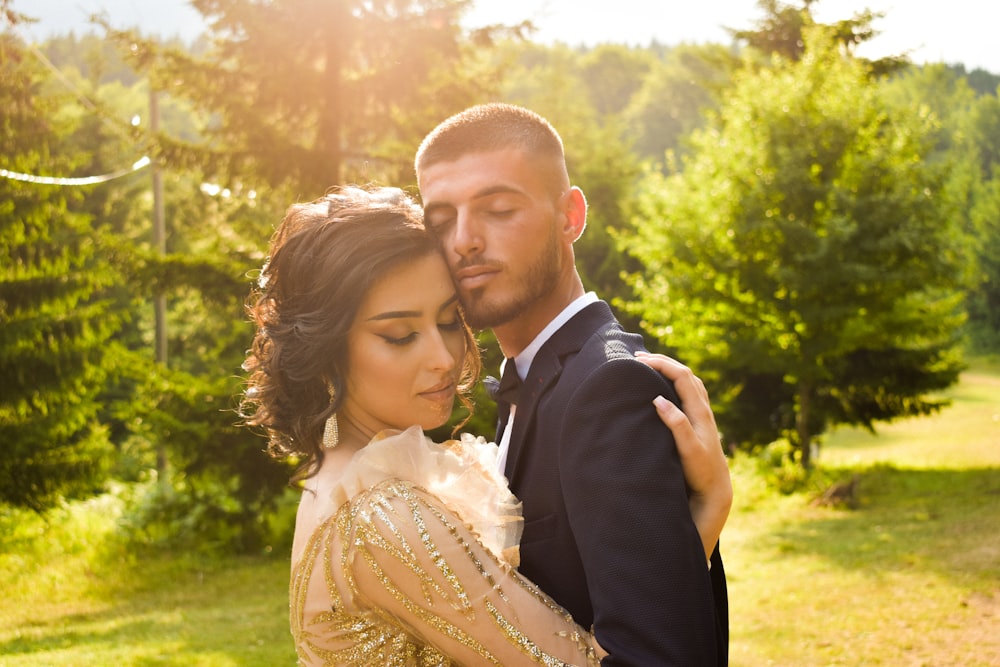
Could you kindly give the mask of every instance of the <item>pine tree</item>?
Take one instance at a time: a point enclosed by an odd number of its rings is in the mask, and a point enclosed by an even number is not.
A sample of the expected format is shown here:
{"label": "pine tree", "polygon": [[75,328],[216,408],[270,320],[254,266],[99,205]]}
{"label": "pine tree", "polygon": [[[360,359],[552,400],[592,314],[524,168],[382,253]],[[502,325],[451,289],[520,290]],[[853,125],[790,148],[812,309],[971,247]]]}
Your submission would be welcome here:
{"label": "pine tree", "polygon": [[694,133],[692,153],[680,172],[666,178],[652,173],[645,185],[645,209],[629,248],[646,266],[636,281],[638,300],[635,308],[653,332],[713,381],[719,420],[730,439],[762,445],[784,434],[800,449],[802,463],[808,464],[813,439],[835,423],[872,427],[876,421],[929,413],[943,404],[929,394],[954,382],[961,367],[956,346],[960,329],[965,238],[948,185],[948,166],[924,160],[934,150],[934,119],[929,116],[890,114],[866,65],[840,52],[827,32],[818,26],[806,32],[806,54],[797,61],[777,59],[770,69],[746,68],[710,128]]}
{"label": "pine tree", "polygon": [[[112,276],[100,257],[89,217],[69,212],[64,190],[58,186],[7,178],[0,179],[0,378],[0,501],[41,510],[56,502],[60,496],[83,494],[99,488],[115,451],[97,417],[102,405],[97,401],[110,365],[109,342],[120,322],[100,293]],[[50,151],[60,141],[53,121],[57,102],[37,96],[40,77],[22,44],[10,33],[0,35],[0,153],[9,172],[34,174],[69,172],[79,160]]]}
{"label": "pine tree", "polygon": [[[494,75],[464,71],[461,64],[475,60],[474,45],[465,38],[458,20],[469,4],[467,0],[362,1],[356,0],[277,0],[265,3],[247,0],[196,0],[192,3],[205,17],[213,33],[213,48],[199,57],[108,27],[109,35],[123,47],[139,70],[150,72],[155,87],[167,94],[189,100],[210,119],[202,142],[162,142],[165,164],[199,165],[214,179],[280,188],[287,185],[296,198],[320,196],[328,187],[346,182],[378,181],[404,185],[413,181],[412,157],[421,138],[441,119],[485,95]],[[493,32],[485,29],[478,37],[488,40]]]}

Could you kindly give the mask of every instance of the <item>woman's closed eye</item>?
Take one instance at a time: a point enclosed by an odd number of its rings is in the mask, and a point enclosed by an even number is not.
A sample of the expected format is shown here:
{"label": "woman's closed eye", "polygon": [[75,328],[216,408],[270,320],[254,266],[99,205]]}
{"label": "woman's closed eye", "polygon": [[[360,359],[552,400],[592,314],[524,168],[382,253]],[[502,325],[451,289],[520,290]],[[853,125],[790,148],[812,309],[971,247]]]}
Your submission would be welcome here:
{"label": "woman's closed eye", "polygon": [[443,331],[451,332],[460,330],[462,327],[462,321],[460,317],[456,315],[453,319],[445,322],[439,322],[438,325],[439,329]]}
{"label": "woman's closed eye", "polygon": [[406,335],[401,337],[396,337],[384,334],[380,334],[380,337],[388,343],[392,345],[402,346],[413,342],[417,336],[417,332],[413,331]]}
{"label": "woman's closed eye", "polygon": [[[401,336],[395,336],[387,334],[378,334],[381,338],[391,345],[403,346],[415,341],[419,335],[419,331],[413,331]],[[441,331],[450,332],[460,331],[462,327],[462,319],[458,316],[453,317],[455,318],[442,322],[438,322],[437,326]]]}

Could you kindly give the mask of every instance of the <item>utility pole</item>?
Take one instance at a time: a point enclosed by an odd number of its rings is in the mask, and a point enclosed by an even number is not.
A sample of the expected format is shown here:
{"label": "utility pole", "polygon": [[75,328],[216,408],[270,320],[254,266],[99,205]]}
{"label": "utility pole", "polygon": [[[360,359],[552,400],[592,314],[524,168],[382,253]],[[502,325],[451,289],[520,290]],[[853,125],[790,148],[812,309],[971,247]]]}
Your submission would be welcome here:
{"label": "utility pole", "polygon": [[[164,212],[162,178],[157,158],[153,156],[151,165],[153,197],[153,245],[156,252],[162,256],[166,254]],[[166,308],[166,298],[162,287],[157,287],[154,294],[155,332],[155,361],[165,367],[167,363]],[[159,129],[159,108],[157,91],[150,86],[150,132],[155,136]],[[158,479],[162,485],[167,482],[167,469],[168,459],[165,445],[161,442],[157,448],[157,469]]]}

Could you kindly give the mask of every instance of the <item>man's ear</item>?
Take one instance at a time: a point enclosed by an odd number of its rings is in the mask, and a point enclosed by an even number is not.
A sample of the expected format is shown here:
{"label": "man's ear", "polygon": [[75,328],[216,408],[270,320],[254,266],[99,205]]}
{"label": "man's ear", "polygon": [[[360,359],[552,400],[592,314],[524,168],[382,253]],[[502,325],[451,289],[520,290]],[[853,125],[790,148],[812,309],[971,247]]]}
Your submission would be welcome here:
{"label": "man's ear", "polygon": [[578,186],[573,186],[564,194],[563,205],[564,223],[563,232],[570,237],[571,242],[578,240],[582,234],[586,225],[587,205],[586,199],[584,194]]}

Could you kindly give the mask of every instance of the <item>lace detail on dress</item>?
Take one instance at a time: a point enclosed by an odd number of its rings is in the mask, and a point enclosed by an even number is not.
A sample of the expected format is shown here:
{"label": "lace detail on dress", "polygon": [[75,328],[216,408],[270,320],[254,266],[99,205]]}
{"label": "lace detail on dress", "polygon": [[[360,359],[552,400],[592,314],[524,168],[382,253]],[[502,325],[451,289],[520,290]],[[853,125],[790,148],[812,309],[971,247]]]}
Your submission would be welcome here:
{"label": "lace detail on dress", "polygon": [[[343,491],[349,498],[313,532],[291,575],[291,628],[301,665],[415,666],[477,664],[598,665],[586,635],[563,610],[484,545],[481,534],[465,522],[462,503],[446,502],[413,480],[390,476],[372,484],[369,460],[351,472]],[[439,487],[456,472],[447,470],[422,480]],[[391,449],[374,449],[375,460],[384,463]],[[471,505],[482,507],[479,496],[469,499]],[[360,489],[350,487],[368,477]],[[491,531],[488,520],[479,530]],[[459,465],[464,476],[468,462]]]}

